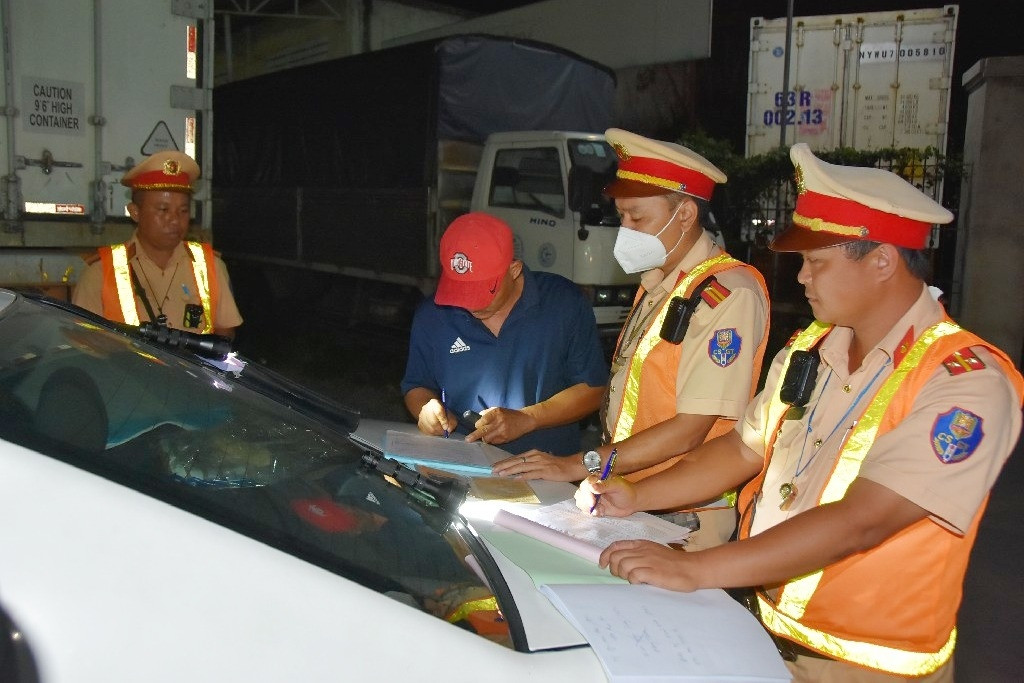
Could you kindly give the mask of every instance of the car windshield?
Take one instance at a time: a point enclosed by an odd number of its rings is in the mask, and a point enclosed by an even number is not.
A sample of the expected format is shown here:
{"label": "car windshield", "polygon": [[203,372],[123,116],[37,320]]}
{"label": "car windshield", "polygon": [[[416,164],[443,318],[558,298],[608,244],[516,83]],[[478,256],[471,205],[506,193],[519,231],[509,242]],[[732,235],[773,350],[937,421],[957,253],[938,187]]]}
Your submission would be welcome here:
{"label": "car windshield", "polygon": [[[360,465],[367,448],[348,438],[358,421],[357,416],[257,366],[216,367],[175,350],[168,350],[121,331],[96,318],[82,316],[53,304],[0,291],[0,437],[101,475],[262,541],[426,612],[471,628],[473,612],[498,609],[493,593],[467,563],[477,544],[458,519],[424,496],[410,495],[404,487]],[[492,618],[487,638],[510,645],[507,632],[495,634]]]}

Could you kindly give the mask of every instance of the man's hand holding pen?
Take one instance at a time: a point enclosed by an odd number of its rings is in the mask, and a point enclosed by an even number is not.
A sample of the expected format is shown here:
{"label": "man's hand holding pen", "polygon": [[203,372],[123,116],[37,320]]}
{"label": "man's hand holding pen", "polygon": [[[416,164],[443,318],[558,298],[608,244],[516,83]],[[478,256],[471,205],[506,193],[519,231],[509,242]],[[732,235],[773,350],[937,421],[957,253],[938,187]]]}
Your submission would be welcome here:
{"label": "man's hand holding pen", "polygon": [[601,477],[593,475],[582,481],[574,496],[577,507],[585,512],[598,516],[623,517],[631,514],[636,511],[636,493],[632,483],[620,476],[612,476],[611,469],[607,463]]}
{"label": "man's hand holding pen", "polygon": [[449,413],[437,398],[432,398],[420,409],[417,425],[420,431],[426,434],[437,436],[446,436],[446,430],[451,430],[456,424],[456,417]]}

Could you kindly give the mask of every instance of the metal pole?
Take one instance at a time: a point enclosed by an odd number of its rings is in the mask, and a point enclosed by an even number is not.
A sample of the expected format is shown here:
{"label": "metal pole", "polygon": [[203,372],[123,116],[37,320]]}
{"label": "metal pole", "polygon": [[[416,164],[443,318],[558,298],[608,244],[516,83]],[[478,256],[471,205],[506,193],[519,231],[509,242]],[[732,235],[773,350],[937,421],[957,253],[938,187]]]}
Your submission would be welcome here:
{"label": "metal pole", "polygon": [[791,56],[792,30],[794,7],[794,0],[788,0],[787,5],[787,15],[785,41],[785,55],[782,94],[782,102],[780,126],[780,140],[779,144],[780,148],[786,148],[787,115],[789,107],[788,102]]}
{"label": "metal pole", "polygon": [[0,29],[2,44],[2,60],[4,83],[4,123],[7,147],[5,162],[6,172],[3,176],[3,206],[0,206],[0,216],[4,219],[3,230],[8,231],[17,230],[17,222],[20,217],[22,208],[19,181],[16,170],[15,114],[16,116],[13,52],[13,23],[10,0],[0,0]]}
{"label": "metal pole", "polygon": [[[787,0],[787,11],[784,64],[780,127],[780,150],[786,150],[787,113],[789,109],[788,100],[790,73],[794,0]],[[782,183],[777,186],[775,208],[775,222],[772,233],[777,234],[782,228],[783,204],[784,195]],[[779,290],[779,254],[772,252],[771,290],[773,294]]]}

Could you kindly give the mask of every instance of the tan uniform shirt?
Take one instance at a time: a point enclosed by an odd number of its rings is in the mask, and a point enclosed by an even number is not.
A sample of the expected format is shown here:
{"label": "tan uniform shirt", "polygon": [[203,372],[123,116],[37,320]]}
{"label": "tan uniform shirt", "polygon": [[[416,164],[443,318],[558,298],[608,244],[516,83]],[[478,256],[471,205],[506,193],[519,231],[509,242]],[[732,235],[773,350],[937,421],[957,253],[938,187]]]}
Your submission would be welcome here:
{"label": "tan uniform shirt", "polygon": [[[876,439],[858,475],[884,486],[927,510],[935,521],[961,533],[967,528],[1016,441],[1021,425],[1021,413],[1014,389],[987,350],[972,349],[986,367],[952,376],[943,366],[937,369],[916,399],[912,411],[897,427]],[[752,535],[764,530],[814,506],[832,471],[845,438],[880,386],[893,373],[893,358],[910,328],[914,339],[943,317],[943,309],[924,286],[920,297],[875,349],[869,352],[858,370],[848,372],[848,352],[853,330],[837,326],[820,345],[821,362],[814,391],[801,419],[784,421],[753,517]],[[936,453],[935,437],[943,416],[958,407],[980,417],[981,440],[969,456],[958,462],[945,463]],[[746,444],[763,458],[765,452],[763,431],[767,407],[780,380],[781,366],[787,354],[784,348],[773,361],[763,390],[736,426]],[[787,510],[781,510],[780,486],[790,482],[798,489]]]}
{"label": "tan uniform shirt", "polygon": [[[696,309],[682,342],[683,350],[677,371],[675,400],[677,413],[720,416],[730,419],[739,419],[747,406],[751,391],[754,355],[762,339],[769,305],[758,282],[746,269],[736,268],[716,274],[718,281],[732,293],[714,309],[702,302]],[[613,361],[605,428],[612,434],[622,401],[622,390],[629,372],[629,362],[644,331],[650,327],[662,305],[671,294],[681,275],[706,260],[723,253],[706,230],[674,270],[668,273],[656,268],[641,275],[641,287],[645,296],[626,324],[617,357]],[[716,330],[733,328],[741,340],[738,358],[725,368],[711,360],[709,345],[714,343]]]}
{"label": "tan uniform shirt", "polygon": [[[134,246],[134,254],[130,264],[147,296],[154,315],[166,314],[168,327],[196,331],[195,327],[184,327],[185,304],[202,305],[193,272],[191,256],[183,243],[178,245],[166,267],[162,269],[150,259],[134,234],[128,244]],[[219,291],[218,301],[213,302],[214,310],[214,328],[233,328],[241,324],[242,319],[231,291],[227,268],[221,259],[217,256],[214,265]],[[73,303],[102,316],[103,264],[98,261],[89,266],[83,273],[74,290]],[[148,321],[149,317],[140,297],[136,296],[136,307],[140,321]]]}

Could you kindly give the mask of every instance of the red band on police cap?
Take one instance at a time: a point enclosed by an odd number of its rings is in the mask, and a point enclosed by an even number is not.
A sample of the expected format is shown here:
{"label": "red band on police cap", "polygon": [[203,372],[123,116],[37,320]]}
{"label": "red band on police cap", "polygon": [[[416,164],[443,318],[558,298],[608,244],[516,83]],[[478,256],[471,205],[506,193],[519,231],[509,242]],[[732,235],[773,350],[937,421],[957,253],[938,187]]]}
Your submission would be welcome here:
{"label": "red band on police cap", "polygon": [[867,240],[891,244],[912,249],[921,249],[925,248],[932,224],[871,208],[853,200],[828,196],[810,191],[806,191],[798,196],[793,218],[795,224],[805,229],[847,236],[852,240]]}
{"label": "red band on police cap", "polygon": [[129,179],[128,184],[131,188],[142,190],[178,190],[192,192],[191,178],[188,173],[182,172],[170,174],[158,169],[138,174]]}
{"label": "red band on police cap", "polygon": [[651,184],[671,190],[680,191],[710,201],[715,184],[711,178],[697,171],[662,160],[634,156],[626,160],[620,159],[616,176],[621,179]]}

